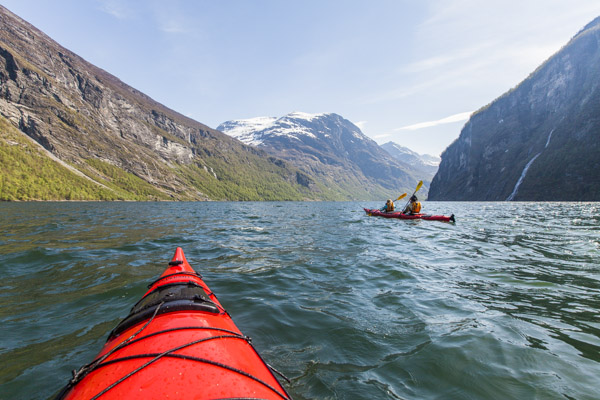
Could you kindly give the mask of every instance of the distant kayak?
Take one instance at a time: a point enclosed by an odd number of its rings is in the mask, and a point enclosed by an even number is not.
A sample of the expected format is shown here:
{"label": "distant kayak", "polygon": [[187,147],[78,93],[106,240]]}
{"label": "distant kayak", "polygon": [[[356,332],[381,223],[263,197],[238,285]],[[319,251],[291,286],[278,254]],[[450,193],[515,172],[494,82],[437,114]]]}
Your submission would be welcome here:
{"label": "distant kayak", "polygon": [[448,222],[455,222],[454,213],[450,216],[438,215],[431,215],[419,213],[420,214],[404,214],[400,212],[383,212],[378,209],[370,209],[364,208],[365,212],[370,216],[377,216],[387,218],[391,218],[412,220],[417,219],[437,221]]}
{"label": "distant kayak", "polygon": [[149,285],[149,289],[124,320],[111,332],[105,345],[94,361],[73,372],[73,377],[56,399],[234,399],[291,399],[270,368],[262,359],[252,345],[250,338],[243,335],[210,289],[188,263],[181,248],[177,248],[174,256],[167,269],[156,281]]}

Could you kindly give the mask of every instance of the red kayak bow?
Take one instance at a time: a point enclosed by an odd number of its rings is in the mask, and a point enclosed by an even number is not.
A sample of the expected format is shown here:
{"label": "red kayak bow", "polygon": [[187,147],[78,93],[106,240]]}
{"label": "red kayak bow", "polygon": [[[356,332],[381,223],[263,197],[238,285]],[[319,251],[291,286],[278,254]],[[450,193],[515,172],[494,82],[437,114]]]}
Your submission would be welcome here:
{"label": "red kayak bow", "polygon": [[216,297],[187,261],[181,248],[177,248],[174,256],[165,272],[149,286],[149,290],[133,308],[128,316],[111,332],[105,345],[94,361],[73,372],[73,378],[61,392],[57,399],[211,399],[256,398],[265,399],[291,399],[270,368],[262,359],[251,344],[250,339],[242,334]]}

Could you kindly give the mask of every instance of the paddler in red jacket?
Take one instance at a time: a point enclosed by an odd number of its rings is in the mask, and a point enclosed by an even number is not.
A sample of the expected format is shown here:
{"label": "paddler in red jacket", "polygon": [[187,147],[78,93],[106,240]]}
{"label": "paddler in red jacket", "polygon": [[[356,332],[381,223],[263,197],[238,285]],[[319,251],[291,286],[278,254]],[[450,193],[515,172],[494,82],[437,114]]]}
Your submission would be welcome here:
{"label": "paddler in red jacket", "polygon": [[406,207],[403,212],[405,214],[416,214],[420,213],[421,209],[421,203],[420,203],[415,195],[414,195],[410,198],[409,203]]}

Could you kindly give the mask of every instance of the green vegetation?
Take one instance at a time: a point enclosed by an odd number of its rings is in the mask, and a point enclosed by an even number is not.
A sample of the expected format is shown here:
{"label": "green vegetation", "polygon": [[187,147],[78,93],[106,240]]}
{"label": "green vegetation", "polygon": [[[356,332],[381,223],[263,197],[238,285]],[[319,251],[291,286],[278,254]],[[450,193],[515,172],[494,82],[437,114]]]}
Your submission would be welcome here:
{"label": "green vegetation", "polygon": [[0,116],[0,163],[3,167],[0,173],[0,201],[57,200],[168,200],[172,197],[161,191],[142,179],[104,161],[97,159],[86,160],[86,165],[82,169],[89,178],[80,175],[50,157],[41,149],[10,124],[5,118]]}
{"label": "green vegetation", "polygon": [[4,117],[0,117],[0,164],[2,168],[0,172],[0,200],[117,200],[126,198],[83,177],[78,175],[64,166],[48,157],[47,155],[20,132],[13,127]]}
{"label": "green vegetation", "polygon": [[249,168],[233,168],[226,160],[215,157],[210,157],[210,168],[200,164],[180,165],[175,169],[180,177],[209,198],[215,200],[234,200],[245,201],[268,200],[304,200],[312,197],[308,190],[304,194],[298,189],[299,185],[294,185],[286,181],[282,182],[282,177],[274,164],[265,161],[261,166],[260,171],[249,164],[243,164]]}
{"label": "green vegetation", "polygon": [[[182,192],[170,194],[162,191],[139,177],[105,161],[98,159],[87,159],[84,164],[77,166],[89,179],[82,176],[49,157],[45,152],[9,123],[4,117],[0,117],[0,163],[4,166],[0,172],[0,201],[56,200],[134,200],[138,201],[159,200],[192,200],[200,198],[216,200],[301,200],[315,199],[315,193],[295,183],[291,177],[289,169],[282,167],[266,158],[256,166],[256,157],[248,156],[252,159],[244,160],[244,154],[232,153],[225,157],[216,155],[208,157],[205,162],[211,167],[204,168],[204,164],[176,165],[173,172],[181,181]],[[190,187],[196,189],[196,193],[185,193]],[[246,168],[236,168],[231,165],[244,165]]]}
{"label": "green vegetation", "polygon": [[87,159],[86,163],[100,173],[104,179],[103,184],[110,188],[121,197],[133,200],[169,200],[170,196],[160,191],[150,184],[142,179],[115,166],[99,159]]}
{"label": "green vegetation", "polygon": [[357,195],[372,197],[374,189],[381,198],[392,196],[383,188],[379,187],[366,189],[351,179],[328,184],[318,181],[311,183],[311,188],[298,184],[295,170],[279,160],[268,157],[261,158],[251,152],[243,151],[216,152],[187,165],[177,164],[163,171],[165,175],[172,175],[172,186],[163,191],[139,177],[103,160],[92,158],[72,167],[86,174],[88,179],[49,157],[44,151],[2,117],[0,117],[0,162],[3,166],[0,176],[0,201],[59,200],[126,200],[143,201],[166,200],[211,200],[266,201],[287,200],[291,201],[314,200],[345,200]]}

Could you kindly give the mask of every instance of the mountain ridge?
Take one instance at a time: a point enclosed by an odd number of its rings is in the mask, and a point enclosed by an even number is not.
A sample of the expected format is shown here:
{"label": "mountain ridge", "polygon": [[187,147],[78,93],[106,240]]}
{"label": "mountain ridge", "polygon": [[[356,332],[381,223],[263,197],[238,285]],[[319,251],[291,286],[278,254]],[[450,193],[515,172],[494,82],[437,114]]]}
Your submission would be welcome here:
{"label": "mountain ridge", "polygon": [[427,154],[419,154],[400,144],[391,141],[381,145],[381,147],[398,160],[410,165],[421,175],[423,180],[429,184],[437,172],[441,158]]}
{"label": "mountain ridge", "polygon": [[260,117],[227,121],[219,125],[217,129],[255,146],[278,158],[282,158],[309,175],[313,175],[327,182],[328,186],[337,188],[340,193],[348,193],[349,198],[363,197],[370,192],[370,198],[387,198],[392,193],[409,190],[419,180],[413,173],[411,166],[394,158],[371,139],[364,135],[356,125],[336,113],[328,113],[312,114],[296,111],[280,117]]}

